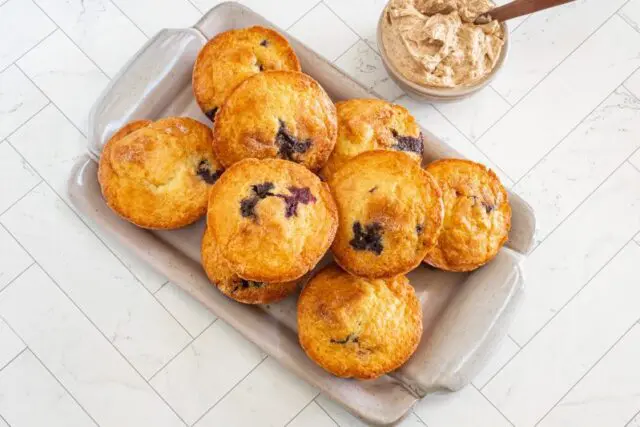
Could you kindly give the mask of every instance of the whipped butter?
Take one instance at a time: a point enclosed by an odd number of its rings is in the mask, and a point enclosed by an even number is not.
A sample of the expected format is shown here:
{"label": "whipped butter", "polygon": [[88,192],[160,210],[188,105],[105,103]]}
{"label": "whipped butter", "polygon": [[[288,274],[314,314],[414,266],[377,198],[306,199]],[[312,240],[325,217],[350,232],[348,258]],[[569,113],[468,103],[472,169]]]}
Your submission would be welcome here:
{"label": "whipped butter", "polygon": [[391,0],[388,4],[382,24],[382,39],[388,60],[407,79],[422,86],[433,87],[450,87],[469,86],[486,76],[493,70],[500,55],[504,42],[504,32],[497,20],[481,25],[473,24],[476,17],[492,8],[494,4],[488,0]]}

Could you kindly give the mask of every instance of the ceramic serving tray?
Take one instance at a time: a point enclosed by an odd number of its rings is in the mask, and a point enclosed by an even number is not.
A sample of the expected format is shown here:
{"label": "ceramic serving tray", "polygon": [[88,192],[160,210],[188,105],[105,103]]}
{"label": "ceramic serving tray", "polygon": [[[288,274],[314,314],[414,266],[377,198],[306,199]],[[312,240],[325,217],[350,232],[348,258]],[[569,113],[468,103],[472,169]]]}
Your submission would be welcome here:
{"label": "ceramic serving tray", "polygon": [[[70,178],[69,189],[72,201],[83,214],[90,217],[108,232],[118,237],[139,256],[206,306],[272,357],[368,423],[384,425],[393,424],[402,418],[417,400],[436,390],[457,390],[469,383],[505,334],[523,290],[521,262],[532,246],[535,221],[531,208],[515,194],[509,193],[513,211],[512,227],[508,243],[491,263],[470,274],[448,273],[422,266],[408,275],[422,304],[424,331],[420,345],[413,357],[401,368],[376,380],[362,381],[337,378],[327,373],[308,358],[298,344],[296,320],[296,295],[276,304],[261,306],[242,305],[226,297],[210,284],[200,265],[200,242],[204,227],[204,220],[183,229],[171,231],[149,231],[138,228],[122,220],[107,207],[102,198],[97,178],[97,162],[103,146],[112,134],[127,122],[137,119],[156,119],[171,115],[189,116],[208,124],[212,123],[199,109],[192,95],[191,80],[192,68],[198,52],[208,39],[225,30],[259,24],[277,29],[288,38],[300,59],[303,71],[315,78],[326,90],[334,101],[375,96],[310,49],[246,7],[231,2],[221,4],[211,10],[192,28],[161,31],[136,54],[112,81],[96,102],[90,114],[88,155],[77,163]],[[424,163],[444,157],[463,157],[423,128],[425,139]],[[330,262],[332,257],[328,254],[320,265]]]}

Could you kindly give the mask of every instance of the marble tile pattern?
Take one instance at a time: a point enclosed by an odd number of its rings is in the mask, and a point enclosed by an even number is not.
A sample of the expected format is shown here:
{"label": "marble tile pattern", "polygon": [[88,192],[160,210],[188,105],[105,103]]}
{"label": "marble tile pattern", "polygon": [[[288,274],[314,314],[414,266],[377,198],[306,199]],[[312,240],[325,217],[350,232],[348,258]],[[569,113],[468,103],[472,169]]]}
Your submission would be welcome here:
{"label": "marble tile pattern", "polygon": [[[96,97],[133,53],[160,29],[190,26],[220,0],[0,0],[0,427],[37,426],[161,427],[258,426],[322,427],[367,425],[279,365],[212,313],[73,209],[66,190],[66,181],[74,161],[85,153],[88,111]],[[489,165],[505,183],[534,206],[538,220],[536,246],[525,262],[527,295],[507,336],[469,386],[456,393],[434,393],[421,400],[399,425],[403,427],[579,427],[598,426],[640,427],[640,289],[636,267],[640,261],[640,0],[582,0],[510,23],[512,53],[502,73],[489,87],[466,101],[448,104],[421,104],[406,96],[383,69],[376,40],[376,23],[387,0],[240,0],[292,34],[381,97],[406,106],[424,127],[466,156]]]}

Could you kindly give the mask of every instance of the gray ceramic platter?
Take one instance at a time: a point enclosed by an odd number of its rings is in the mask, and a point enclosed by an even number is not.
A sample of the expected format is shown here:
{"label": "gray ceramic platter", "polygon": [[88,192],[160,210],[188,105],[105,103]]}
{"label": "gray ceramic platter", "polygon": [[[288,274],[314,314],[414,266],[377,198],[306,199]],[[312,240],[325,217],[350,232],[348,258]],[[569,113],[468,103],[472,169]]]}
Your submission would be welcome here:
{"label": "gray ceramic platter", "polygon": [[[532,246],[535,224],[533,210],[517,194],[509,193],[513,211],[512,228],[508,243],[491,263],[470,274],[447,273],[421,266],[408,275],[422,304],[424,331],[418,350],[406,364],[391,374],[369,381],[340,379],[328,374],[308,359],[297,342],[296,295],[276,304],[255,307],[237,303],[225,297],[210,284],[200,265],[200,243],[205,220],[183,229],[171,231],[149,231],[138,228],[120,219],[104,204],[97,179],[97,162],[103,145],[114,132],[129,121],[143,118],[152,120],[171,115],[189,116],[208,124],[209,120],[201,112],[192,96],[191,79],[192,68],[198,52],[208,39],[225,30],[253,25],[272,27],[288,37],[300,60],[303,71],[315,78],[335,101],[352,98],[376,97],[359,84],[303,44],[246,7],[231,2],[221,4],[212,9],[192,28],[161,31],[146,44],[123,68],[97,100],[91,112],[89,124],[88,155],[77,162],[70,178],[69,190],[72,201],[83,214],[93,219],[103,230],[116,236],[136,254],[207,307],[284,366],[367,422],[382,425],[394,424],[406,414],[417,400],[436,390],[458,390],[469,383],[504,336],[523,291],[524,280],[520,264]],[[423,127],[425,138],[424,163],[441,158],[462,156]],[[328,254],[319,266],[332,261]]]}

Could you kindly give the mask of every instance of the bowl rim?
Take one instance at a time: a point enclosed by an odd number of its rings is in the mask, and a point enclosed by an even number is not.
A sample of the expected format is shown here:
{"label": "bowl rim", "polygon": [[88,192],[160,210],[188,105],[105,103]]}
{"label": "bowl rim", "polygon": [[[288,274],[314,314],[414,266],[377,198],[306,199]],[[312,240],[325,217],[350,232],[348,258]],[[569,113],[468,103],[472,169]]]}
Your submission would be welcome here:
{"label": "bowl rim", "polygon": [[509,28],[506,22],[500,22],[504,35],[504,43],[499,57],[492,71],[472,85],[456,87],[430,87],[420,85],[408,79],[402,75],[389,59],[386,50],[382,37],[382,23],[391,2],[391,0],[386,4],[381,13],[378,20],[376,36],[379,49],[383,64],[391,76],[394,80],[417,94],[434,98],[449,99],[454,99],[464,97],[472,94],[487,86],[495,77],[503,67],[507,59],[510,46],[510,39]]}

